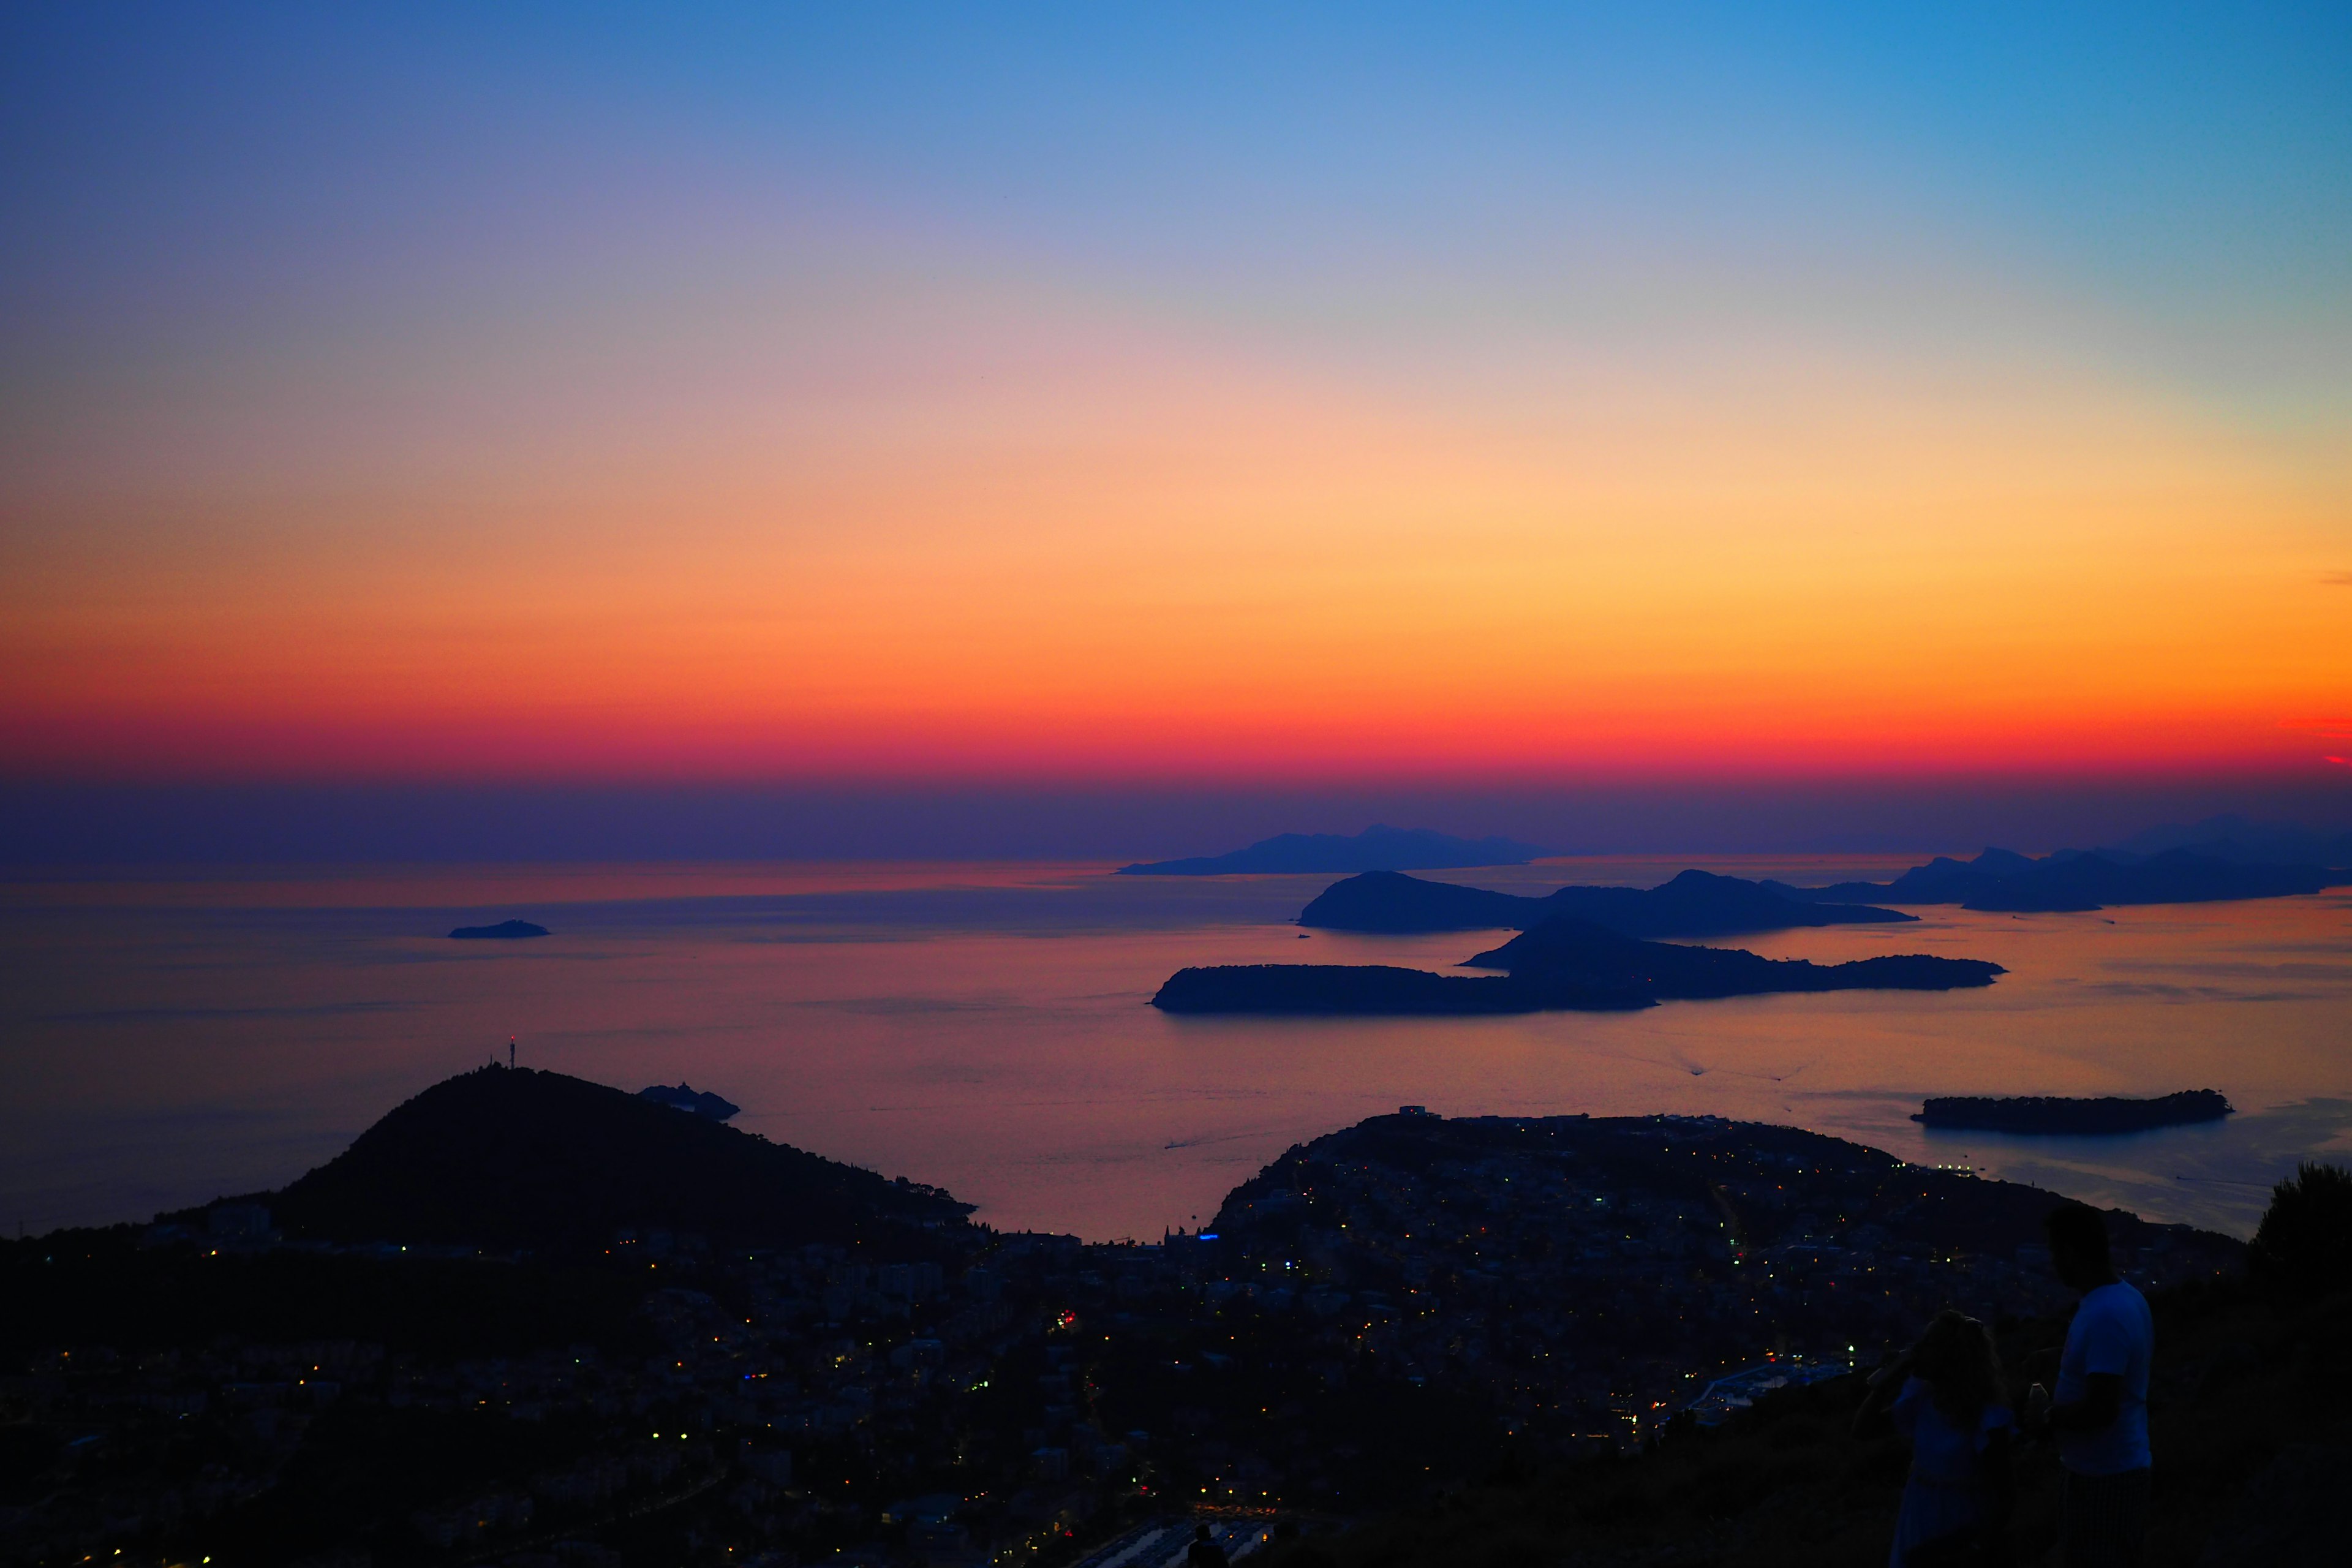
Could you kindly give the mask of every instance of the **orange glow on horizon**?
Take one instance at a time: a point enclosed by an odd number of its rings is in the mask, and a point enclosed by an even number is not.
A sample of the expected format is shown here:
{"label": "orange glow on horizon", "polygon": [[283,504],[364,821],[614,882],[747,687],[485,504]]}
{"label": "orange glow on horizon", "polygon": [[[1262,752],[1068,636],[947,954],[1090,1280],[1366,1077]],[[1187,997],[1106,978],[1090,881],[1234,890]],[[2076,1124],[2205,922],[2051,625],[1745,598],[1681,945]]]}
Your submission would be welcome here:
{"label": "orange glow on horizon", "polygon": [[2081,366],[1925,374],[1851,349],[1727,346],[1669,371],[1632,354],[1505,354],[1483,385],[1412,387],[1003,299],[940,308],[930,340],[851,328],[817,361],[829,377],[866,350],[854,385],[812,385],[803,324],[714,320],[679,352],[703,363],[724,331],[745,337],[688,396],[610,366],[505,419],[501,442],[464,441],[425,403],[404,415],[407,439],[341,440],[263,376],[121,471],[35,464],[12,487],[0,731],[13,773],[52,776],[1529,778],[2305,771],[2316,765],[2352,682],[2351,605],[2331,527],[2341,475]]}

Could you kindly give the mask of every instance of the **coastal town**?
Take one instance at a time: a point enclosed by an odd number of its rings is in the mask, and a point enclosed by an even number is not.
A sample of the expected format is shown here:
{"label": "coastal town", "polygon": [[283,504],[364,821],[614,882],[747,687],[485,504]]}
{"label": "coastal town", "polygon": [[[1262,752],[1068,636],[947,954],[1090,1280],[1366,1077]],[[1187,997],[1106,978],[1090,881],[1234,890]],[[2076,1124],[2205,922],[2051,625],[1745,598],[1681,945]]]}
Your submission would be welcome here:
{"label": "coastal town", "polygon": [[[1171,1519],[1212,1518],[1240,1550],[1287,1522],[1336,1519],[1524,1462],[1635,1448],[1724,1416],[1767,1390],[1871,1364],[1946,1304],[1993,1320],[2062,1308],[2038,1236],[2051,1195],[1797,1131],[1697,1118],[1443,1119],[1410,1107],[1291,1150],[1230,1195],[1213,1224],[1147,1245],[948,1227],[924,1258],[884,1258],[861,1247],[728,1249],[688,1231],[625,1229],[559,1291],[573,1307],[562,1337],[530,1344],[530,1314],[477,1343],[215,1333],[197,1342],[48,1342],[0,1386],[14,1490],[0,1500],[0,1559],[9,1563],[502,1563],[517,1568],[627,1563],[1056,1564],[1144,1548]],[[457,1290],[520,1292],[546,1261],[487,1249],[362,1247],[282,1239],[254,1205],[219,1205],[194,1226],[71,1234],[12,1245],[11,1273],[79,1268],[129,1283],[159,1268],[265,1274],[299,1297],[310,1274],[433,1275]],[[2114,1215],[2120,1255],[2151,1288],[2228,1272],[2242,1249],[2225,1237]]]}

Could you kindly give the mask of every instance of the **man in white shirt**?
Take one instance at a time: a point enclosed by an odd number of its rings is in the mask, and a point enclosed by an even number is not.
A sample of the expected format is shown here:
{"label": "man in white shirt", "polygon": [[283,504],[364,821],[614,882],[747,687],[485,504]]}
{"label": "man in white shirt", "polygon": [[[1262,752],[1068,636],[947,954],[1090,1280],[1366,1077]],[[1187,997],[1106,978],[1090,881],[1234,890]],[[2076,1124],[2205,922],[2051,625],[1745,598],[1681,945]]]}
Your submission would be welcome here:
{"label": "man in white shirt", "polygon": [[2045,1222],[2055,1273],[2083,1295],[2067,1333],[2054,1398],[2042,1425],[2056,1437],[2064,1471],[2063,1536],[2066,1568],[2138,1568],[2150,1510],[2150,1462],[2146,1399],[2153,1346],[2152,1315],[2144,1296],[2115,1273],[2103,1216],[2085,1205],[2072,1203],[2052,1212]]}

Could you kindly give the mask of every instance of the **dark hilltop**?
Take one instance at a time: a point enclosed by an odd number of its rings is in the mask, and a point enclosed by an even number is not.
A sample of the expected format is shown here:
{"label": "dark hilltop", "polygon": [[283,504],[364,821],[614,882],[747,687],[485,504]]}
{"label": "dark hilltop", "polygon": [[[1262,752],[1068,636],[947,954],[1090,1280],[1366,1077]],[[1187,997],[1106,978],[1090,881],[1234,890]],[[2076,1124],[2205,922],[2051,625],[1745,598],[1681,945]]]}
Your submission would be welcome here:
{"label": "dark hilltop", "polygon": [[1560,917],[1465,962],[1466,966],[1504,970],[1507,975],[1493,978],[1452,976],[1391,966],[1247,965],[1184,968],[1168,980],[1151,1000],[1162,1011],[1187,1014],[1309,1014],[1370,1016],[1444,1016],[1641,1008],[1666,1000],[1862,989],[1946,990],[1990,985],[2005,969],[1994,963],[1923,955],[1888,955],[1826,966],[1803,960],[1769,960],[1742,950],[1686,946],[1635,940],[1589,921]]}
{"label": "dark hilltop", "polygon": [[1211,876],[1214,875],[1384,871],[1519,865],[1553,854],[1552,850],[1496,837],[1470,840],[1424,829],[1400,829],[1376,824],[1356,836],[1283,834],[1223,855],[1127,865],[1114,875]]}
{"label": "dark hilltop", "polygon": [[479,1245],[557,1253],[601,1247],[622,1227],[668,1227],[746,1245],[883,1242],[931,1224],[960,1223],[969,1208],[929,1188],[900,1184],[639,1096],[557,1073],[492,1067],[443,1081],[388,1112],[341,1154],[277,1194],[256,1194],[288,1237],[343,1243],[387,1241]]}
{"label": "dark hilltop", "polygon": [[1558,917],[1573,917],[1636,938],[1700,937],[1848,924],[1911,922],[1918,917],[1848,902],[1808,902],[1790,896],[1778,886],[1689,869],[1653,889],[1570,885],[1538,898],[1424,880],[1391,872],[1370,872],[1336,883],[1307,905],[1297,923],[1320,929],[1400,933],[1464,930],[1530,929]]}

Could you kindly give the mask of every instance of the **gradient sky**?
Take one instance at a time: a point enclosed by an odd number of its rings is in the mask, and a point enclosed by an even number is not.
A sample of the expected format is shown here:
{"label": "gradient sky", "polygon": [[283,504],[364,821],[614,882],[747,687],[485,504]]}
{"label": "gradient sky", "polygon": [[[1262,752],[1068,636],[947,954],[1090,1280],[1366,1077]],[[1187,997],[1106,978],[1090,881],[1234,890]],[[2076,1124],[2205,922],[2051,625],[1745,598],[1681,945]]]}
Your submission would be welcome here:
{"label": "gradient sky", "polygon": [[19,780],[1614,779],[1956,774],[2328,776],[2352,751],[2352,9],[2315,7],[442,7],[17,5],[0,20],[0,770]]}

